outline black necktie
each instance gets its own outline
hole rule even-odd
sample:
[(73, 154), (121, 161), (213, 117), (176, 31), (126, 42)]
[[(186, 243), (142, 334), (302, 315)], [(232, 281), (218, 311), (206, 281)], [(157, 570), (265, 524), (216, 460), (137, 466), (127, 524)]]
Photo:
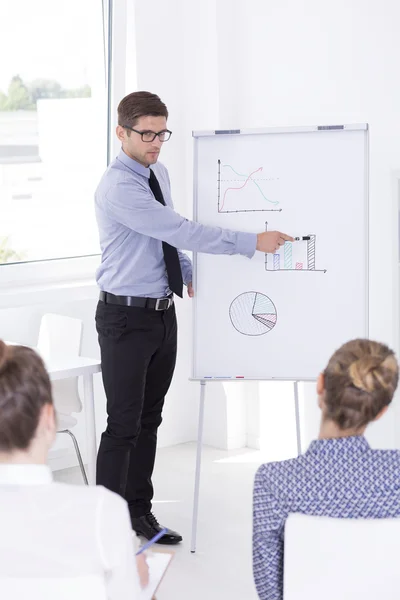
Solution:
[[(177, 249), (168, 243), (163, 241), (162, 244), (166, 268), (170, 290), (182, 298), (183, 294), (183, 282), (181, 268)], [(160, 185), (153, 171), (150, 168), (150, 177), (149, 182), (150, 188), (156, 200), (165, 206), (165, 203)]]

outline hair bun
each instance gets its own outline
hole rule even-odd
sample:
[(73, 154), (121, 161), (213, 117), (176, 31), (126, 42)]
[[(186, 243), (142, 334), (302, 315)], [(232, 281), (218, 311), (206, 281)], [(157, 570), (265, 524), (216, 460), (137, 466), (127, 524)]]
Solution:
[(382, 387), (382, 381), (381, 377), (377, 377), (375, 372), (383, 363), (382, 357), (371, 355), (367, 355), (353, 362), (349, 368), (349, 375), (354, 386), (359, 389), (369, 393), (374, 391), (378, 387)]
[(1, 371), (8, 361), (8, 356), (9, 354), (8, 347), (3, 340), (0, 340), (0, 371)]

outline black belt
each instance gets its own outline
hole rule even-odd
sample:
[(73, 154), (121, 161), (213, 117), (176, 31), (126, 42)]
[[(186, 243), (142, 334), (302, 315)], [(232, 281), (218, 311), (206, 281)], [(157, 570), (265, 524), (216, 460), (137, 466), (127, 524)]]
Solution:
[(174, 304), (173, 295), (163, 298), (156, 299), (154, 298), (150, 298), (127, 296), (119, 296), (107, 292), (101, 291), (99, 300), (107, 304), (113, 304), (125, 306), (146, 308), (158, 311), (164, 311), (169, 309)]

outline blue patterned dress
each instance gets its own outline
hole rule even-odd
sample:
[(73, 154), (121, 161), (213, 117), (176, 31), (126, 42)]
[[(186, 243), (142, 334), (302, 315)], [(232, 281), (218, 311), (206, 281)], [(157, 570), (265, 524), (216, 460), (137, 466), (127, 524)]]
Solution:
[(255, 477), (253, 513), (253, 572), (256, 586), (260, 600), (283, 600), (283, 559), (285, 522), (290, 512), (339, 518), (381, 518), (400, 517), (400, 450), (372, 450), (363, 435), (344, 438), (317, 440), (312, 442), (306, 453), (295, 459), (261, 465)]

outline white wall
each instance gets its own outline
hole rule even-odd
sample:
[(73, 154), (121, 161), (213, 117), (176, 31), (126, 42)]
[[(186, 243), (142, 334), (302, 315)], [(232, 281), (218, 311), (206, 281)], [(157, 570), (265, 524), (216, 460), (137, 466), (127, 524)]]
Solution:
[[(392, 231), (392, 173), (400, 168), (400, 84), (397, 76), (400, 39), (396, 34), (400, 5), (396, 0), (312, 0), (277, 2), (270, 0), (205, 0), (202, 4), (180, 0), (129, 1), (134, 9), (129, 11), (128, 36), (136, 45), (136, 63), (129, 43), (130, 82), (137, 76), (137, 88), (157, 92), (168, 105), (173, 136), (163, 150), (162, 159), (169, 167), (175, 204), (178, 211), (190, 217), (192, 208), (192, 130), (225, 127), (254, 127), (367, 121), (370, 125), (371, 157), (371, 335), (398, 348), (398, 332), (391, 315), (398, 311), (396, 292), (390, 260), (382, 260), (382, 253), (389, 257)], [(222, 447), (261, 446), (272, 458), (294, 455), (294, 414), (291, 385), (248, 384), (230, 385), (208, 385), (205, 442)], [(177, 302), (179, 315), (179, 358), (175, 378), (167, 400), (159, 444), (166, 445), (195, 439), (199, 386), (189, 382), (191, 343), (191, 301)], [(18, 339), (27, 343), (35, 343), (41, 314), (49, 310), (83, 317), (85, 326), (83, 353), (96, 357), (98, 350), (94, 327), (95, 287), (89, 297), (82, 299), (79, 294), (65, 302), (60, 296), (44, 293), (38, 304), (27, 301), (25, 307), (0, 310), (0, 337)], [(308, 385), (301, 390), (301, 412), (304, 446), (317, 433), (318, 416), (313, 385)], [(371, 440), (375, 446), (388, 447), (399, 446), (394, 409), (371, 431)], [(95, 384), (99, 432), (104, 427), (104, 399), (99, 376)]]
[[(151, 91), (158, 94), (167, 105), (170, 114), (168, 125), (173, 132), (171, 140), (163, 147), (161, 159), (168, 167), (172, 185), (173, 198), (176, 210), (190, 218), (192, 214), (192, 145), (191, 130), (203, 129), (218, 122), (218, 90), (217, 37), (215, 14), (215, 0), (207, 0), (200, 5), (180, 0), (156, 1), (150, 5), (144, 0), (135, 1), (135, 9), (133, 27), (136, 40), (136, 65), (137, 89)], [(165, 422), (171, 423), (180, 414), (180, 421), (176, 426), (182, 428), (191, 439), (195, 439), (197, 423), (199, 384), (189, 383), (191, 354), (191, 310), (190, 301), (177, 302), (180, 309), (179, 326), (182, 334), (179, 344), (179, 354), (186, 368), (175, 375), (168, 408), (165, 412)], [(234, 432), (230, 437), (227, 430), (225, 393), (222, 384), (207, 392), (205, 443), (226, 447), (229, 437), (244, 440), (244, 432)], [(149, 36), (149, 32), (154, 32), (153, 36)]]
[[(136, 0), (136, 33), (138, 53), (138, 87), (158, 92), (171, 108), (170, 126), (174, 131), (174, 142), (163, 155), (171, 173), (175, 200), (179, 210), (190, 212), (191, 129), (227, 127), (235, 128), (338, 123), (366, 122), (370, 124), (371, 167), (370, 172), (371, 207), (370, 332), (372, 337), (386, 342), (398, 349), (398, 333), (393, 316), (397, 311), (397, 285), (390, 256), (393, 242), (393, 201), (392, 176), (400, 161), (400, 84), (397, 76), (400, 41), (396, 26), (400, 17), (400, 4), (395, 0), (334, 0), (322, 2), (315, 0), (277, 2), (270, 0), (210, 0), (200, 4), (175, 0), (169, 2)], [(226, 445), (228, 436), (227, 418), (231, 439), (243, 439), (243, 420), (236, 401), (233, 411), (236, 428), (230, 419), (231, 407), (219, 383), (210, 393), (206, 439), (218, 445)], [(313, 384), (302, 388), (303, 445), (316, 435), (319, 418)], [(381, 423), (373, 426), (369, 438), (374, 445), (385, 447), (398, 446), (395, 418), (395, 410), (391, 410)], [(259, 437), (254, 389), (246, 391), (252, 398), (248, 416), (250, 441)], [(263, 419), (276, 423), (284, 401), (289, 407), (292, 397), (290, 389), (281, 388), (282, 401), (275, 409), (273, 402)], [(286, 430), (293, 431), (293, 413), (287, 408), (288, 427), (280, 426), (282, 435), (291, 448), (291, 439)], [(149, 43), (148, 33), (152, 28), (169, 32), (165, 40)], [(264, 386), (261, 394), (268, 404), (277, 392), (277, 388)], [(189, 331), (180, 350), (189, 351)]]
[[(394, 329), (392, 315), (398, 311), (397, 298), (390, 255), (393, 214), (392, 174), (400, 163), (400, 85), (396, 73), (400, 51), (400, 42), (395, 25), (400, 16), (400, 4), (394, 0), (383, 2), (376, 1), (338, 0), (322, 3), (315, 0), (279, 2), (251, 0), (247, 2), (229, 2), (230, 10), (236, 10), (239, 26), (235, 31), (219, 28), (225, 44), (231, 47), (236, 61), (236, 72), (231, 81), (231, 87), (240, 99), (238, 107), (227, 126), (250, 127), (281, 125), (368, 122), (370, 126), (370, 251), (370, 336), (398, 348), (398, 331)], [(386, 418), (372, 428), (369, 438), (373, 444), (388, 447), (397, 446), (394, 410)], [(306, 386), (303, 412), (313, 424), (316, 420), (313, 386)], [(307, 432), (307, 436), (314, 436), (315, 423)], [(388, 257), (383, 261), (382, 252)]]

